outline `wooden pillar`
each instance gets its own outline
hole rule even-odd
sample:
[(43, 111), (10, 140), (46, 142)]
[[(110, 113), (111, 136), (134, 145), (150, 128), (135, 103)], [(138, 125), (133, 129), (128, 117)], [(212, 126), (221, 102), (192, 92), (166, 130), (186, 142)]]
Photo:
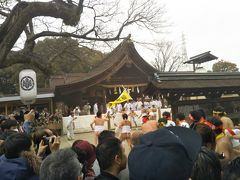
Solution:
[(54, 113), (53, 106), (53, 100), (54, 99), (50, 98), (50, 113), (53, 114)]
[(173, 117), (175, 117), (178, 112), (178, 107), (176, 103), (172, 103), (174, 104), (171, 104), (172, 116)]
[(214, 91), (208, 91), (206, 95), (205, 96), (209, 101), (212, 107), (212, 111), (217, 105), (218, 107), (218, 101), (219, 103), (218, 99), (221, 98), (222, 94), (222, 92)]
[(5, 115), (8, 115), (8, 107), (6, 102), (5, 105)]
[(166, 99), (171, 106), (172, 114), (173, 118), (178, 112), (178, 107), (177, 102), (179, 101), (180, 97), (180, 95), (176, 94), (171, 94), (173, 93), (169, 94), (170, 95), (166, 97)]
[(196, 66), (194, 62), (193, 64), (193, 70), (195, 73), (196, 70)]
[(101, 90), (103, 91), (102, 95), (103, 93), (103, 101), (104, 99), (103, 106), (103, 112), (106, 112), (107, 110), (106, 106), (107, 104), (106, 94), (106, 90), (105, 89)]
[[(103, 94), (104, 104), (103, 108), (104, 112), (108, 113), (107, 112), (107, 104), (106, 91), (107, 90), (103, 89)], [(111, 119), (107, 114), (108, 121), (107, 122), (108, 130), (112, 129), (111, 128), (111, 121), (110, 123)]]

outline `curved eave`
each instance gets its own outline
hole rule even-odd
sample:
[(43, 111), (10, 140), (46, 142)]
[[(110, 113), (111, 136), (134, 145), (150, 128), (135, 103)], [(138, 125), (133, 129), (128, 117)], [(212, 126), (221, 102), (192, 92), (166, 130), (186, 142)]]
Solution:
[(80, 88), (82, 89), (90, 87), (102, 82), (103, 81), (110, 77), (115, 73), (122, 67), (127, 63), (133, 63), (137, 68), (148, 76), (152, 76), (153, 73), (157, 71), (140, 56), (135, 48), (134, 44), (128, 39), (126, 39), (121, 43), (104, 59), (102, 64), (98, 67), (92, 71), (86, 74), (86, 77), (78, 81), (63, 85), (58, 86), (55, 88), (55, 92), (58, 93), (63, 94), (64, 91), (68, 91), (66, 92), (69, 93), (76, 91), (74, 90)]
[[(184, 89), (198, 89), (213, 88), (217, 88), (220, 90), (224, 88), (240, 88), (240, 79), (220, 79), (212, 80), (214, 79), (208, 80), (201, 80), (197, 79), (193, 80), (187, 80), (181, 79), (183, 80), (161, 81), (159, 82), (153, 81), (149, 84), (149, 88), (153, 88), (153, 87), (161, 91), (162, 90)], [(240, 92), (240, 89), (239, 90)]]
[(152, 77), (153, 73), (158, 72), (157, 70), (143, 59), (137, 51), (133, 43), (129, 44), (129, 48), (128, 49), (130, 58), (131, 57), (135, 64), (137, 66), (141, 69), (145, 71), (150, 77), (151, 75)]

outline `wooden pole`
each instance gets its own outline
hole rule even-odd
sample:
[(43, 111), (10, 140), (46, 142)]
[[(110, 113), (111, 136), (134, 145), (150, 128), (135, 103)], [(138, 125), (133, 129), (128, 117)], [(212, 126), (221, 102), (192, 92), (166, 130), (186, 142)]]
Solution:
[(50, 102), (50, 110), (51, 114), (55, 113), (53, 111), (53, 101), (51, 97)]
[(5, 105), (5, 115), (9, 114), (8, 113), (8, 109), (7, 111), (8, 106), (7, 108), (7, 102)]
[(196, 67), (194, 62), (193, 64), (193, 69), (194, 73), (196, 71)]
[[(104, 101), (104, 106), (106, 109), (106, 113), (107, 111), (107, 106), (106, 108), (107, 104), (106, 94), (106, 90), (104, 89), (103, 89)], [(107, 122), (108, 130), (112, 129), (111, 128), (111, 122), (110, 121), (111, 119), (107, 114), (108, 118), (107, 116), (108, 120)]]

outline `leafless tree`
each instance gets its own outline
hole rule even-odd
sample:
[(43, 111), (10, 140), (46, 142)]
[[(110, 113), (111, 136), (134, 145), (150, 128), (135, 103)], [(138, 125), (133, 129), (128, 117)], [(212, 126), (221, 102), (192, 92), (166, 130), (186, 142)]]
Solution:
[(181, 66), (182, 66), (184, 61), (186, 61), (186, 60), (184, 56), (181, 51), (182, 51), (181, 47), (176, 46), (173, 42), (169, 41), (168, 42), (162, 41), (163, 42), (157, 43), (156, 47), (156, 57), (152, 63), (152, 64), (155, 68), (161, 72), (171, 72), (178, 71)]
[(123, 30), (130, 25), (135, 25), (146, 28), (152, 31), (160, 32), (165, 22), (162, 17), (165, 12), (164, 6), (157, 6), (155, 0), (138, 0), (126, 1), (122, 0), (117, 1), (95, 0), (78, 0), (74, 1), (70, 0), (55, 0), (44, 2), (29, 0), (24, 1), (18, 0), (0, 0), (0, 68), (7, 67), (19, 63), (30, 63), (47, 73), (47, 69), (42, 62), (42, 57), (34, 51), (36, 41), (45, 37), (71, 37), (79, 39), (81, 43), (98, 42), (107, 42), (117, 40), (124, 38), (123, 34)]

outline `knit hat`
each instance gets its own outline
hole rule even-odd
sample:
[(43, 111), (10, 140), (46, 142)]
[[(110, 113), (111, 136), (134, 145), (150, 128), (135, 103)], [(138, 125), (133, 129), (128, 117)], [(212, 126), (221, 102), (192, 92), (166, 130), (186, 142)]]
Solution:
[(132, 180), (186, 180), (190, 177), (192, 168), (195, 161), (200, 150), (202, 142), (201, 137), (196, 132), (191, 129), (180, 127), (167, 127), (148, 133), (144, 135), (140, 138), (140, 144), (134, 146), (132, 150), (129, 155), (128, 163), (130, 178)]

